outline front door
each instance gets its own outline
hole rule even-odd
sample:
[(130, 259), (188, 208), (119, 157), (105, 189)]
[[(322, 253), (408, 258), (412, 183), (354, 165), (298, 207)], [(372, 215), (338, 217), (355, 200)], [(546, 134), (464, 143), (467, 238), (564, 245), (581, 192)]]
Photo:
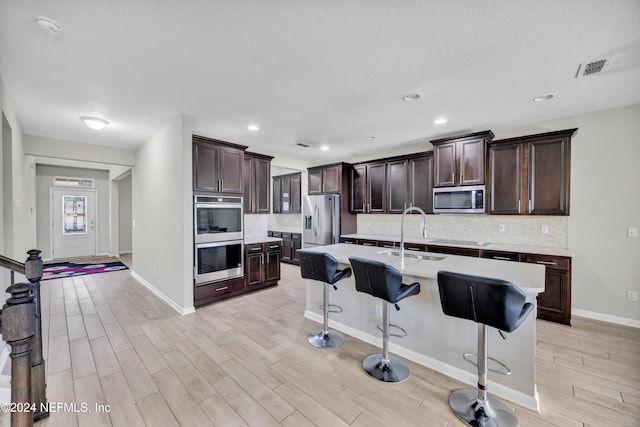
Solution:
[(77, 257), (92, 256), (96, 255), (96, 195), (94, 191), (67, 189), (52, 189), (51, 215), (53, 228), (52, 235), (53, 258), (57, 259)]

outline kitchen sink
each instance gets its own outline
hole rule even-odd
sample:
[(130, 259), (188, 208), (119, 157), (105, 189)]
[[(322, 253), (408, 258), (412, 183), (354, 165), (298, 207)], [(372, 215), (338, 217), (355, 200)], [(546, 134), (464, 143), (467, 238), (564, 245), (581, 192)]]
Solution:
[[(425, 253), (417, 252), (411, 252), (405, 251), (404, 258), (411, 258), (421, 260), (440, 261), (446, 258), (446, 256), (441, 256), (429, 255)], [(384, 251), (378, 252), (378, 254), (395, 257), (400, 257), (400, 251), (396, 250), (386, 250)]]

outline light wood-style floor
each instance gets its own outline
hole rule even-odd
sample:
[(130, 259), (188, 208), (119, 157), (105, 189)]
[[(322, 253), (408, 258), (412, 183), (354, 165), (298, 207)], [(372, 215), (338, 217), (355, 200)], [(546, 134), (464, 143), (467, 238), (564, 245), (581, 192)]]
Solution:
[[(463, 385), (424, 367), (409, 362), (411, 377), (402, 384), (384, 384), (369, 378), (361, 369), (362, 358), (378, 349), (348, 336), (338, 349), (322, 350), (309, 346), (305, 336), (320, 325), (304, 318), (305, 290), (297, 267), (282, 264), (283, 279), (277, 287), (207, 306), (188, 316), (180, 316), (123, 271), (47, 281), (42, 286), (44, 348), (48, 372), (48, 400), (53, 403), (86, 403), (92, 413), (56, 412), (36, 426), (74, 426), (261, 426), (456, 426), (463, 425), (448, 408), (448, 394)], [(576, 318), (572, 328), (538, 320), (537, 376), (542, 408), (540, 415), (512, 405), (523, 426), (640, 426), (640, 330)], [(95, 412), (95, 404), (110, 405), (110, 412)]]

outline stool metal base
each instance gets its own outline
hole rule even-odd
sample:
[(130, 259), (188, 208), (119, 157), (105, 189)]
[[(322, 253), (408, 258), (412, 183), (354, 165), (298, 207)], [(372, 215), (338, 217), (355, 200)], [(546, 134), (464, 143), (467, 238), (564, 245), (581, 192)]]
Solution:
[(492, 408), (488, 410), (495, 413), (495, 417), (487, 417), (481, 403), (478, 400), (478, 390), (461, 390), (463, 389), (452, 392), (449, 398), (449, 403), (451, 408), (456, 415), (469, 426), (478, 427), (519, 427), (520, 425), (518, 420), (512, 411), (502, 402), (492, 397), (488, 397), (488, 404)]
[(405, 363), (396, 357), (392, 356), (389, 356), (389, 364), (383, 364), (383, 354), (371, 354), (364, 359), (362, 365), (364, 370), (371, 376), (381, 381), (394, 383), (406, 380), (409, 376), (409, 368)]
[(320, 348), (332, 348), (340, 346), (344, 341), (344, 336), (340, 332), (333, 330), (329, 330), (325, 333), (324, 329), (323, 330), (315, 331), (309, 334), (307, 338), (309, 343), (315, 347)]

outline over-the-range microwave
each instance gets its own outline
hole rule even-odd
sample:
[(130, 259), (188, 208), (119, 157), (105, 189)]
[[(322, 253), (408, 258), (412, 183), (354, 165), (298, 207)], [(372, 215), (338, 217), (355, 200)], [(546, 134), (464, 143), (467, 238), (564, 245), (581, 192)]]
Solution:
[(433, 213), (485, 213), (486, 195), (486, 188), (483, 184), (476, 186), (442, 187), (433, 189)]

